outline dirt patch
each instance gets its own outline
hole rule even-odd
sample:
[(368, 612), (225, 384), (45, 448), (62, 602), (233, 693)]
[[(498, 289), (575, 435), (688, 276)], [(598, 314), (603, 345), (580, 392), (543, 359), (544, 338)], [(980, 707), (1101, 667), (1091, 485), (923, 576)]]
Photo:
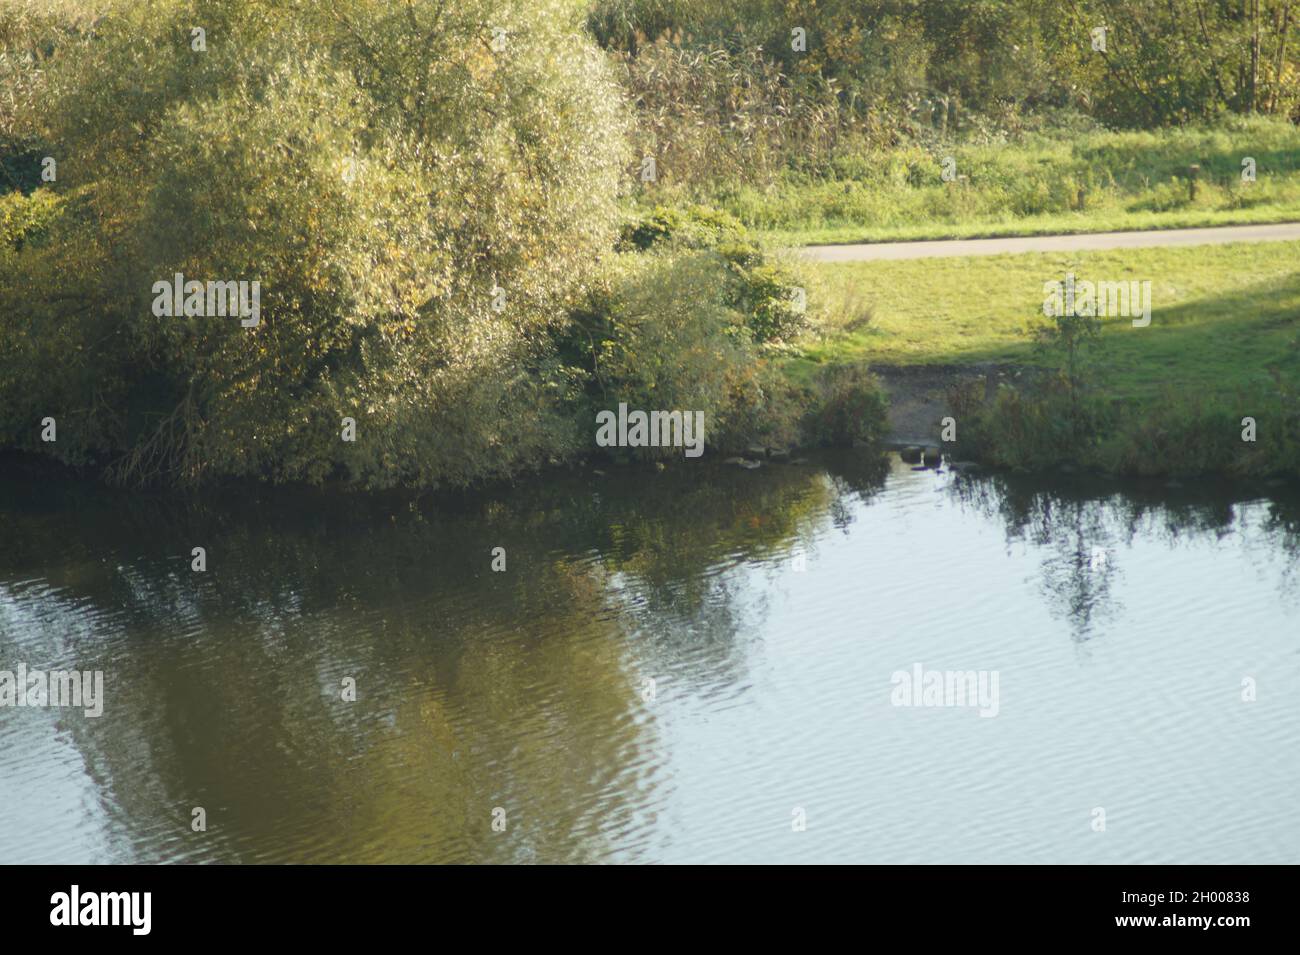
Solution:
[(978, 382), (984, 385), (986, 400), (990, 399), (1001, 382), (1018, 383), (1027, 372), (1022, 366), (1004, 363), (974, 363), (965, 365), (872, 365), (870, 369), (880, 380), (889, 397), (889, 434), (886, 442), (892, 445), (915, 445), (938, 444), (942, 418), (950, 413), (947, 395), (951, 388)]

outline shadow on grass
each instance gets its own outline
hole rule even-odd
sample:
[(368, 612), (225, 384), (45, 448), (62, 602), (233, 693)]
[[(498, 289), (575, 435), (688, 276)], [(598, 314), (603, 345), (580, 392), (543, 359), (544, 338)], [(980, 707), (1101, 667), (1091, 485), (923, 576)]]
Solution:
[[(1102, 350), (1098, 362), (1101, 381), (1114, 387), (1116, 397), (1132, 397), (1152, 394), (1167, 386), (1193, 385), (1207, 393), (1227, 394), (1271, 386), (1270, 369), (1275, 369), (1291, 380), (1300, 381), (1300, 271), (1276, 279), (1253, 283), (1216, 296), (1202, 296), (1163, 307), (1154, 305), (1150, 327), (1134, 328), (1129, 318), (1105, 318)], [(1039, 367), (1052, 359), (1037, 352), (1029, 335), (965, 349), (944, 348), (908, 361), (881, 361), (872, 345), (883, 341), (885, 333), (874, 327), (828, 341), (814, 354), (790, 360), (786, 369), (797, 381), (806, 378), (817, 365), (861, 363), (889, 366), (968, 366), (1014, 364)], [(1041, 317), (1026, 310), (1026, 325)]]

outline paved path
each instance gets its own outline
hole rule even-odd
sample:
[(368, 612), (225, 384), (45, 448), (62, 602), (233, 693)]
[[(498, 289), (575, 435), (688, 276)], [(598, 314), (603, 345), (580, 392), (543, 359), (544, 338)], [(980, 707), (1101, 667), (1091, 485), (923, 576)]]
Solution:
[(798, 250), (801, 255), (821, 262), (837, 262), (971, 256), (1036, 252), (1051, 252), (1216, 244), (1232, 242), (1251, 242), (1300, 240), (1300, 223), (1277, 224), (1044, 236), (810, 246)]

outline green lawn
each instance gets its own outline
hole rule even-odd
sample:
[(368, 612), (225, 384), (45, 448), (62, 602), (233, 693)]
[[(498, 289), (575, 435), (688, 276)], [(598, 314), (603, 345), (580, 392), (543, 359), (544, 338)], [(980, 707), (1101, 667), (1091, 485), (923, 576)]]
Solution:
[(809, 303), (822, 322), (820, 334), (804, 344), (788, 370), (801, 379), (818, 363), (861, 362), (888, 364), (972, 363), (989, 361), (1033, 363), (1035, 359), (1026, 329), (1031, 322), (1042, 320), (1043, 284), (1071, 271), (1082, 281), (1152, 281), (1152, 318), (1149, 327), (1135, 329), (1127, 317), (1104, 321), (1106, 385), (1115, 398), (1153, 397), (1168, 385), (1200, 394), (1225, 393), (1268, 381), (1267, 366), (1281, 367), (1293, 381), (1300, 381), (1300, 242), (1207, 246), (809, 265)]
[[(696, 188), (691, 198), (724, 209), (773, 244), (785, 246), (852, 242), (1155, 229), (1300, 220), (1300, 127), (1281, 121), (1258, 118), (1229, 120), (1220, 126), (1147, 131), (1065, 130), (1027, 134), (1006, 142), (897, 147), (886, 151), (846, 148), (827, 169), (809, 175), (791, 171), (769, 185), (720, 182)], [(1191, 164), (1200, 165), (1195, 199), (1190, 196), (1188, 179)], [(1243, 159), (1254, 159), (1256, 181), (1243, 182)], [(954, 159), (956, 182), (942, 181), (943, 161)], [(654, 202), (668, 204), (684, 198), (667, 190), (654, 196)]]

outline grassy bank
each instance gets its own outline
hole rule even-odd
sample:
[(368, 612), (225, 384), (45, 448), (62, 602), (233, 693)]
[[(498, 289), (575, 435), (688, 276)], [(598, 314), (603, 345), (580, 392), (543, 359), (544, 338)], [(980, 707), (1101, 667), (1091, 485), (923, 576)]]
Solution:
[(817, 285), (809, 297), (819, 299), (826, 317), (821, 340), (808, 343), (794, 365), (798, 375), (815, 363), (964, 364), (983, 362), (1042, 363), (1025, 328), (1042, 317), (1043, 284), (1073, 271), (1080, 279), (1152, 282), (1152, 319), (1149, 328), (1134, 328), (1128, 318), (1105, 319), (1102, 326), (1106, 357), (1103, 369), (1109, 394), (1123, 398), (1149, 398), (1166, 384), (1201, 392), (1231, 391), (1268, 382), (1267, 366), (1278, 364), (1300, 381), (1300, 350), (1293, 345), (1300, 331), (1300, 242), (1251, 244), (812, 265), (808, 268)]
[[(809, 267), (816, 286), (809, 292), (822, 317), (820, 337), (807, 342), (786, 369), (798, 381), (825, 364), (924, 365), (1011, 364), (1041, 370), (1030, 377), (1040, 384), (1003, 395), (988, 405), (972, 396), (952, 396), (963, 451), (1005, 464), (1032, 468), (1070, 462), (1122, 473), (1300, 473), (1300, 243), (1259, 244), (820, 265)], [(1151, 325), (1136, 329), (1129, 318), (1104, 318), (1081, 390), (1083, 410), (1065, 408), (1060, 383), (1061, 354), (1037, 348), (1030, 329), (1042, 325), (1043, 284), (1069, 273), (1095, 281), (1151, 281)], [(1256, 442), (1241, 441), (1242, 417), (1255, 417), (1259, 434)]]
[[(1066, 128), (983, 141), (903, 145), (890, 149), (841, 149), (828, 168), (812, 175), (788, 169), (767, 185), (721, 181), (691, 190), (695, 197), (724, 209), (774, 244), (789, 245), (1160, 229), (1300, 220), (1300, 128), (1281, 120), (1233, 119), (1219, 126), (1137, 131)], [(1243, 182), (1243, 159), (1255, 160), (1255, 182)], [(943, 181), (943, 162), (951, 156), (955, 181)], [(1189, 166), (1200, 166), (1194, 198), (1189, 185)], [(669, 189), (654, 198), (661, 202), (688, 192)]]

